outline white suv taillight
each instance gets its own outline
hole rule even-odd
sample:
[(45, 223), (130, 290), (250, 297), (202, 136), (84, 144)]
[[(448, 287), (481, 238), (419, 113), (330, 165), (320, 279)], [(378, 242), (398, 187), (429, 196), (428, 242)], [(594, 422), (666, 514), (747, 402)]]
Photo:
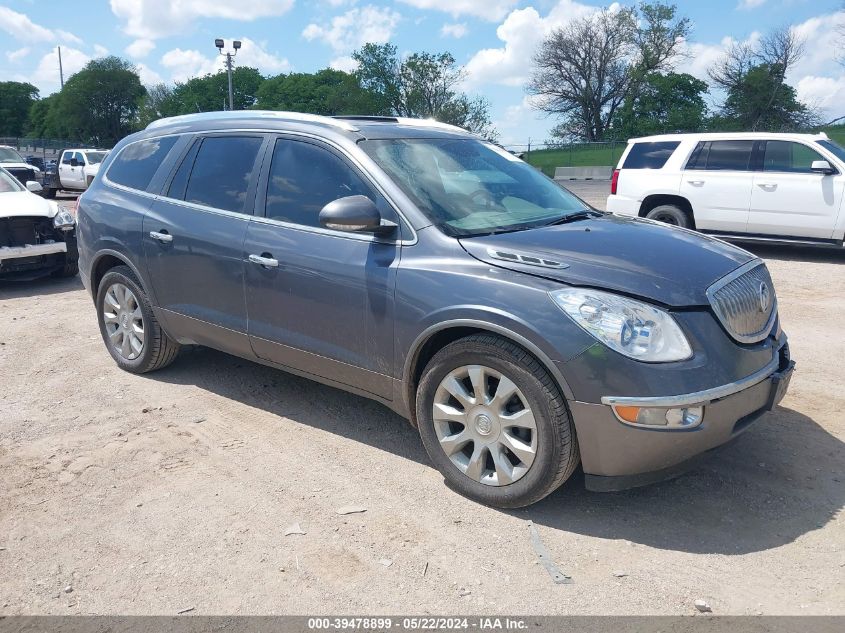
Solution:
[(611, 187), (610, 194), (613, 195), (617, 194), (618, 181), (620, 170), (616, 168), (613, 172), (611, 182)]

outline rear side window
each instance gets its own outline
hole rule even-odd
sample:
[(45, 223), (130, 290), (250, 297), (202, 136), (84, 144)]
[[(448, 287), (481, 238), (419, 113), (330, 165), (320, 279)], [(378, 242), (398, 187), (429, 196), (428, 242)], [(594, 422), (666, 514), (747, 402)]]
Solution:
[[(224, 136), (204, 138), (196, 153), (191, 172), (185, 190), (185, 201), (233, 212), (243, 212), (256, 158), (263, 141), (261, 137)], [(186, 161), (192, 156), (190, 151)]]
[(115, 183), (138, 190), (146, 190), (159, 167), (176, 142), (176, 136), (150, 139), (133, 143), (124, 148), (115, 159), (108, 171), (108, 179)]
[(319, 214), (323, 206), (339, 198), (356, 195), (363, 195), (378, 203), (379, 199), (371, 187), (347, 164), (332, 152), (310, 143), (284, 139), (278, 139), (275, 146), (269, 176), (265, 213), (267, 218), (312, 227), (319, 227)]
[(749, 171), (754, 140), (726, 140), (699, 143), (692, 155), (686, 167), (687, 170), (714, 170)]
[(671, 141), (666, 141), (662, 142), (642, 142), (633, 144), (626, 158), (622, 167), (625, 169), (659, 169), (663, 167), (676, 148), (679, 146), (679, 142)]

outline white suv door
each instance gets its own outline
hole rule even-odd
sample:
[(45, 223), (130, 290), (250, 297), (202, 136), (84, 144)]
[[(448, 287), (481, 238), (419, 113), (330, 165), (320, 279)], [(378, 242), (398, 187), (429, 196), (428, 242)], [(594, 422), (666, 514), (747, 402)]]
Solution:
[(752, 164), (753, 140), (715, 140), (700, 142), (693, 151), (684, 169), (679, 192), (691, 203), (697, 230), (733, 233), (745, 232), (748, 222), (754, 173)]
[(755, 173), (747, 233), (757, 234), (824, 239), (831, 239), (842, 201), (845, 178), (842, 173), (828, 174), (812, 171), (810, 167), (813, 161), (829, 160), (804, 142), (770, 140), (762, 142), (763, 163), (761, 171)]

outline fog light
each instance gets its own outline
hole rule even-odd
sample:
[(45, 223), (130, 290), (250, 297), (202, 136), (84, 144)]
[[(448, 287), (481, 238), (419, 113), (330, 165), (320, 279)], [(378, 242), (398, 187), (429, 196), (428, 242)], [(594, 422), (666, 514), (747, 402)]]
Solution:
[(703, 418), (703, 406), (676, 408), (642, 407), (623, 405), (614, 405), (613, 410), (618, 419), (628, 424), (640, 426), (672, 428), (691, 428), (700, 424)]

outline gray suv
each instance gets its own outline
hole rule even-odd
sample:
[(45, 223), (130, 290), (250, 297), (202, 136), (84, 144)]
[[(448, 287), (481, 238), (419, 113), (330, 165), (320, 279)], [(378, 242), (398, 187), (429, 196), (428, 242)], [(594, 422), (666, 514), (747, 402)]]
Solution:
[(93, 297), (105, 347), (120, 367), (135, 374), (163, 368), (176, 358), (181, 345), (198, 343), (378, 400), (415, 424), (432, 461), (455, 490), (488, 505), (514, 508), (537, 502), (561, 485), (581, 463), (589, 489), (614, 490), (650, 483), (679, 473), (694, 457), (735, 437), (783, 398), (793, 367), (778, 317), (776, 294), (766, 265), (748, 252), (715, 239), (646, 220), (617, 217), (596, 211), (511, 154), (460, 129), (432, 122), (384, 117), (330, 118), (292, 113), (251, 111), (191, 115), (160, 120), (117, 144), (78, 206), (80, 272)]

